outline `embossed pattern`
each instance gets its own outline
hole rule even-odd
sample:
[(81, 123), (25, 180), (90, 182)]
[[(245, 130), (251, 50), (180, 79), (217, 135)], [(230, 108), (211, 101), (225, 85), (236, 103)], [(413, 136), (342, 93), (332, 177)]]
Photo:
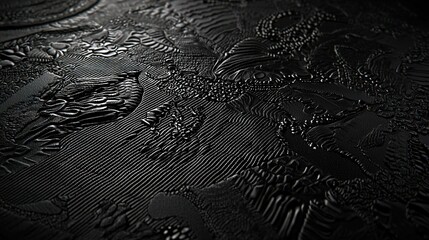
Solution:
[(0, 239), (92, 239), (110, 240), (241, 239), (429, 239), (429, 20), (414, 1), (264, 0), (66, 0), (24, 0), (0, 2)]

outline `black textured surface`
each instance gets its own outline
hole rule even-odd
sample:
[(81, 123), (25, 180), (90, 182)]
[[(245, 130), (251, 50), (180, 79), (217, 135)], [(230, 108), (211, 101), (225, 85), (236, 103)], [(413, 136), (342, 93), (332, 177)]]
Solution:
[(262, 0), (181, 0), (167, 1), (75, 0), (61, 1), (26, 0), (22, 1), (1, 1), (0, 9), (0, 239), (77, 239), (81, 240), (162, 239), (429, 239), (429, 39), (427, 11), (419, 1)]

